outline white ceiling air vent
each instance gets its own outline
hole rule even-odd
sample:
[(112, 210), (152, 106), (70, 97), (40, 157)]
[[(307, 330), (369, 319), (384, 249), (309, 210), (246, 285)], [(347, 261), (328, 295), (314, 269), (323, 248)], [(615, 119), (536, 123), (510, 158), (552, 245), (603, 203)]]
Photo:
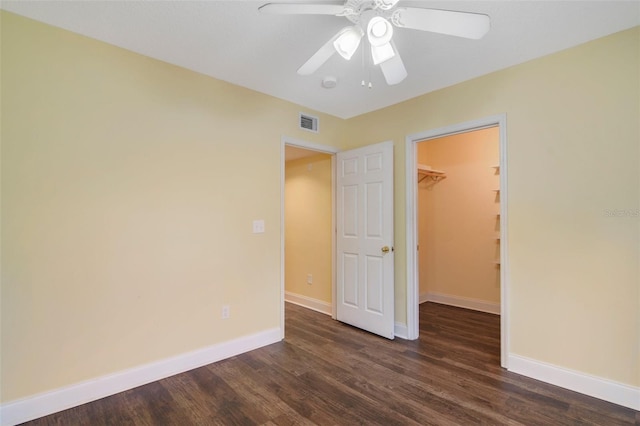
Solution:
[(311, 132), (318, 133), (319, 131), (319, 118), (305, 113), (299, 113), (299, 124), (300, 128)]

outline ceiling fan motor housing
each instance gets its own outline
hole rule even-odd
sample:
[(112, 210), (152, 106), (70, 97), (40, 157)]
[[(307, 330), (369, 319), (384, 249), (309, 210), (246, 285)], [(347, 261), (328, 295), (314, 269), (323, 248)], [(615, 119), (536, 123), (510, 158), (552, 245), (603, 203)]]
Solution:
[[(355, 24), (360, 24), (366, 27), (370, 19), (374, 16), (381, 16), (386, 17), (387, 13), (385, 12), (394, 6), (397, 1), (387, 0), (347, 0), (344, 6), (345, 11), (344, 16)], [(390, 3), (394, 3), (390, 7), (382, 6)], [(367, 12), (373, 12), (371, 13), (365, 13)]]

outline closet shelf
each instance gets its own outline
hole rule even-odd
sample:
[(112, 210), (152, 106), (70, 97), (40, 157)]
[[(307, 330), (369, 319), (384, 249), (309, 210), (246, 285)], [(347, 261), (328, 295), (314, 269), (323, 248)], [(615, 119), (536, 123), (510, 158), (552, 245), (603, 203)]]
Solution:
[(427, 178), (429, 178), (434, 181), (437, 182), (441, 180), (446, 178), (446, 173), (443, 171), (433, 169), (429, 166), (419, 164), (417, 165), (418, 179), (418, 183)]

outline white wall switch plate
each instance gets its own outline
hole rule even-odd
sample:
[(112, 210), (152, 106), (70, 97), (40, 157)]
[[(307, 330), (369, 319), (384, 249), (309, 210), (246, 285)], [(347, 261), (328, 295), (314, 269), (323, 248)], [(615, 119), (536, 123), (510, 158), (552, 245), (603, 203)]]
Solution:
[(253, 223), (253, 233), (264, 233), (265, 231), (265, 224), (264, 220), (254, 220)]

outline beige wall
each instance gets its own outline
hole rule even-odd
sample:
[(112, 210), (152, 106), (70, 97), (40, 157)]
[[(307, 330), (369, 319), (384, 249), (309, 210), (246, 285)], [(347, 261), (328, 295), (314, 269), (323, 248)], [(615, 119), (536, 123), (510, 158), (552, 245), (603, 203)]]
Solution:
[[(639, 86), (640, 29), (636, 28), (345, 121), (321, 114), (322, 134), (297, 131), (298, 106), (3, 12), (2, 23), (2, 160), (2, 402), (28, 396), (278, 326), (280, 291), (280, 139), (283, 134), (313, 142), (355, 147), (385, 140), (395, 140), (396, 321), (406, 322), (404, 139), (410, 134), (500, 113), (508, 115), (510, 307), (511, 353), (639, 387), (640, 229), (638, 216), (610, 212), (640, 209)], [(265, 218), (267, 233), (251, 235), (251, 220)], [(221, 305), (231, 304), (231, 319), (220, 321)]]
[[(395, 141), (396, 321), (406, 321), (405, 160), (405, 139), (407, 135), (503, 113), (507, 113), (508, 157), (508, 216), (511, 353), (632, 385), (640, 385), (639, 356), (640, 264), (639, 217), (633, 214), (640, 206), (639, 141), (640, 92), (639, 79), (640, 28), (636, 27), (580, 46), (481, 77), (349, 120), (347, 146), (354, 147), (384, 140)], [(615, 209), (630, 211), (629, 215), (610, 217), (606, 212)]]
[[(299, 106), (232, 85), (2, 11), (2, 307), (2, 401), (10, 401), (280, 326), (280, 172), (281, 135), (327, 144), (337, 141), (344, 122), (319, 113), (324, 129), (319, 135), (297, 130)], [(252, 235), (252, 220), (265, 219), (266, 234)], [(231, 306), (231, 319), (221, 320), (222, 304)]]
[(500, 184), (496, 169), (490, 166), (499, 164), (499, 129), (494, 127), (486, 129), (433, 139), (417, 144), (417, 162), (446, 172), (446, 179), (435, 182), (429, 178), (424, 179), (417, 185), (418, 201), (419, 282), (421, 296), (430, 293), (468, 298), (500, 304), (500, 270), (494, 262), (499, 258), (499, 246), (497, 238), (499, 227), (499, 188)]
[[(332, 225), (331, 221), (332, 215), (332, 178), (331, 155), (319, 154), (311, 157), (288, 161), (285, 168), (285, 291), (330, 303), (332, 299)], [(312, 274), (312, 284), (307, 283), (307, 274)]]

